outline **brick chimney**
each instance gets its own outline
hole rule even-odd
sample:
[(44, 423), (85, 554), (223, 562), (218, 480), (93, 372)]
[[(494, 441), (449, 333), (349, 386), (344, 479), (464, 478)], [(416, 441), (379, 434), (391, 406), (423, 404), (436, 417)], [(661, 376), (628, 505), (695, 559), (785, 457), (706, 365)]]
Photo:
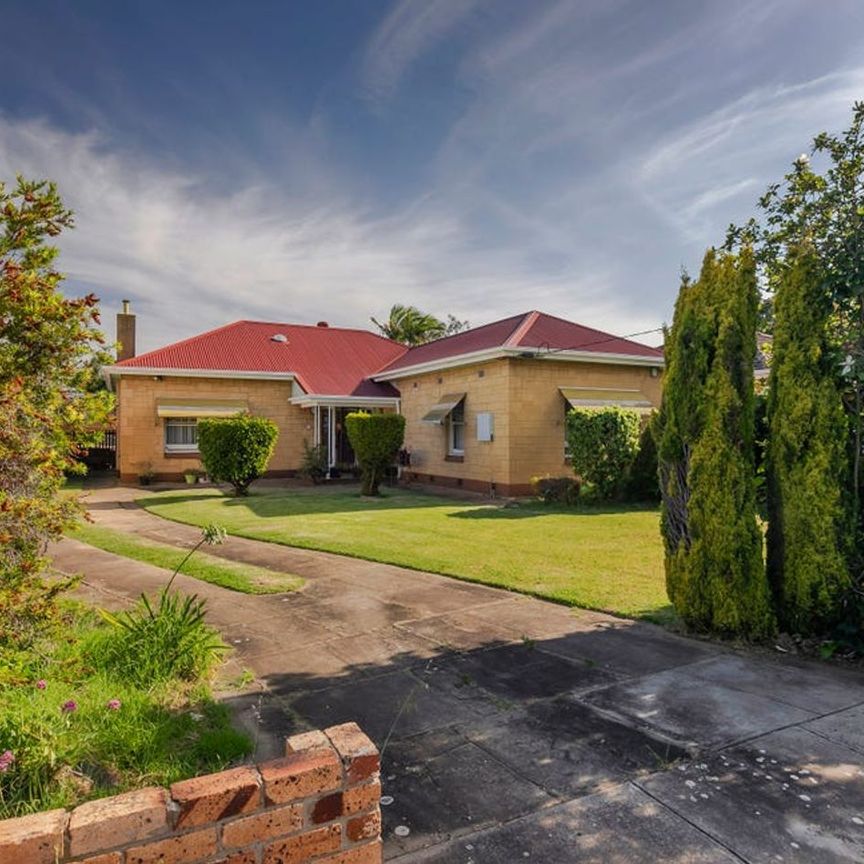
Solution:
[(136, 353), (136, 317), (130, 310), (130, 301), (123, 299), (122, 304), (122, 311), (116, 315), (116, 340), (119, 344), (117, 351), (117, 360), (122, 361), (134, 357)]

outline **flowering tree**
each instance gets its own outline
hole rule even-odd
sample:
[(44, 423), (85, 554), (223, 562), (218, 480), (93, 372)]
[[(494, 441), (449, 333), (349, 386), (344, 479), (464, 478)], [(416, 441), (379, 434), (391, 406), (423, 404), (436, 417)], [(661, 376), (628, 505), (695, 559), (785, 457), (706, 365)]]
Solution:
[(13, 189), (0, 182), (0, 645), (26, 643), (53, 606), (53, 599), (63, 585), (46, 586), (40, 577), (47, 565), (45, 547), (77, 519), (81, 508), (74, 497), (59, 495), (65, 472), (80, 470), (76, 457), (82, 449), (100, 438), (112, 403), (109, 395), (93, 386), (96, 366), (103, 358), (96, 296), (66, 297), (60, 290), (63, 277), (54, 267), (58, 250), (47, 241), (73, 225), (71, 212), (64, 208), (54, 184), (19, 179)]

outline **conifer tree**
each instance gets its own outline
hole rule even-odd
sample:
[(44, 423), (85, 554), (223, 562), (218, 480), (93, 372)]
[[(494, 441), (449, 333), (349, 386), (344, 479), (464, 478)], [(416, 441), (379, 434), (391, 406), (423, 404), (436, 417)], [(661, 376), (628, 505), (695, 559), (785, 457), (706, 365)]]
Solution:
[(754, 637), (766, 635), (775, 627), (770, 593), (762, 559), (762, 539), (756, 519), (754, 460), (755, 411), (753, 373), (758, 295), (753, 254), (745, 249), (739, 256), (708, 250), (697, 282), (684, 281), (676, 305), (674, 322), (666, 342), (667, 370), (663, 405), (659, 421), (659, 457), (663, 503), (662, 524), (666, 555), (667, 590), (675, 608), (687, 624), (694, 629)]
[(848, 423), (843, 407), (839, 377), (841, 364), (830, 344), (829, 331), (832, 308), (817, 255), (809, 244), (791, 251), (775, 291), (773, 357), (768, 396), (769, 429), (767, 471), (769, 517), (768, 540), (768, 571), (781, 627), (795, 633), (819, 633), (838, 621), (842, 600), (852, 583), (846, 562), (851, 521), (842, 496), (849, 470), (847, 449)]

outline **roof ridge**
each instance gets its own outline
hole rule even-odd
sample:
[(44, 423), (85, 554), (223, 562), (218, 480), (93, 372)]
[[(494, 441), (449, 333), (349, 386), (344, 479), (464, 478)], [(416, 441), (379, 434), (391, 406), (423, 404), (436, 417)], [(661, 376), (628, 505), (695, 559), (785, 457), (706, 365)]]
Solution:
[(502, 345), (506, 347), (518, 347), (520, 342), (527, 334), (539, 318), (541, 314), (537, 311), (533, 310), (524, 314), (522, 320)]
[[(555, 315), (543, 312), (540, 316), (557, 320), (569, 325), (580, 327), (581, 329), (593, 332), (607, 338), (605, 341), (609, 341), (616, 340), (652, 350), (659, 350), (642, 342), (638, 342), (631, 338), (613, 333)], [(564, 350), (581, 350), (580, 346), (575, 346)]]

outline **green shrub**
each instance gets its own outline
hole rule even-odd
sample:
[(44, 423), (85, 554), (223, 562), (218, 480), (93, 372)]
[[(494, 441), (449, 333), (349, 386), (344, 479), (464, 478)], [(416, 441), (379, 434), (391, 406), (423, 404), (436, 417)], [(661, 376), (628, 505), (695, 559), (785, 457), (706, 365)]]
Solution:
[(393, 465), (404, 440), (405, 418), (398, 414), (370, 414), (363, 412), (347, 414), (346, 425), (348, 437), (362, 471), (362, 495), (379, 495), (379, 483)]
[(326, 478), (329, 470), (329, 460), (326, 446), (322, 444), (311, 446), (304, 439), (303, 446), (304, 450), (299, 471), (300, 476), (317, 484)]
[(661, 518), (669, 599), (682, 619), (694, 629), (748, 637), (764, 637), (774, 631), (775, 621), (762, 556), (762, 538), (756, 517), (754, 446), (755, 426), (753, 371), (758, 294), (753, 254), (747, 249), (738, 256), (711, 250), (706, 254), (698, 282), (684, 280), (677, 300), (672, 328), (666, 337), (666, 377), (658, 440), (663, 506)]
[(560, 477), (546, 476), (538, 476), (531, 479), (531, 484), (535, 494), (547, 504), (560, 504), (573, 505), (578, 502), (581, 486), (581, 482), (578, 477), (564, 476)]
[(637, 453), (629, 469), (626, 484), (627, 498), (636, 501), (658, 501), (660, 497), (660, 489), (658, 473), (658, 462), (656, 442), (653, 428), (656, 415), (652, 414), (651, 419), (644, 425), (640, 434)]
[(768, 392), (768, 437), (767, 480), (769, 519), (768, 540), (768, 570), (781, 626), (787, 631), (809, 635), (825, 633), (847, 616), (844, 604), (853, 586), (846, 558), (852, 543), (852, 521), (844, 504), (843, 492), (850, 469), (847, 453), (849, 426), (843, 407), (838, 379), (839, 365), (828, 339), (829, 322), (835, 311), (823, 292), (824, 278), (813, 249), (795, 250), (778, 283), (774, 301), (775, 320), (774, 353)]
[(139, 686), (146, 687), (172, 679), (195, 680), (203, 677), (212, 669), (222, 651), (227, 650), (216, 632), (205, 623), (205, 602), (196, 596), (188, 596), (172, 593), (166, 588), (161, 591), (155, 603), (143, 594), (134, 610), (114, 614), (103, 612), (104, 617), (114, 626), (114, 631), (97, 650), (106, 666)]
[(629, 468), (636, 454), (639, 440), (639, 415), (636, 411), (614, 407), (604, 408), (576, 408), (567, 413), (567, 436), (573, 469), (583, 482), (590, 484), (600, 498), (611, 498), (623, 488)]
[(198, 445), (204, 467), (211, 479), (231, 483), (237, 496), (247, 495), (250, 484), (264, 474), (274, 449), (278, 436), (278, 428), (274, 422), (266, 418), (247, 415), (241, 415), (230, 418), (209, 418), (200, 420), (198, 424)]

